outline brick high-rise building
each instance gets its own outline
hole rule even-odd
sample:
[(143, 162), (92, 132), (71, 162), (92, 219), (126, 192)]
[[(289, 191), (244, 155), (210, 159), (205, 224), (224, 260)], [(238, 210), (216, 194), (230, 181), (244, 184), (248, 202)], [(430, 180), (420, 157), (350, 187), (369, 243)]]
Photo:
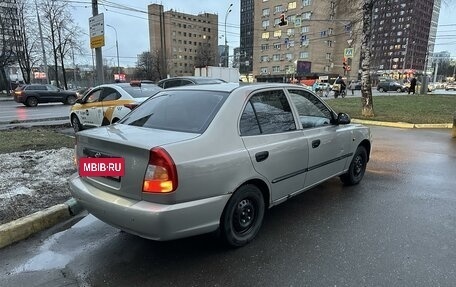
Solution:
[(432, 53), (434, 46), (441, 1), (442, 0), (380, 0), (375, 2), (373, 14), (373, 33), (372, 37), (373, 49), (371, 67), (376, 70), (397, 78), (409, 77), (412, 74), (422, 73), (426, 64), (429, 53)]
[[(349, 80), (358, 78), (360, 43), (360, 37), (355, 37), (352, 25), (344, 8), (344, 4), (338, 7), (334, 1), (299, 0), (290, 2), (272, 1), (255, 1), (254, 11), (253, 62), (253, 73), (257, 81), (282, 82), (287, 82), (322, 76), (327, 76), (330, 81), (338, 75), (343, 75)], [(283, 26), (279, 25), (282, 13), (284, 16), (287, 24)], [(343, 63), (351, 67), (345, 70)], [(349, 55), (344, 60), (345, 54)]]
[(194, 75), (194, 66), (209, 65), (216, 65), (216, 61), (218, 37), (218, 15), (214, 14), (206, 13), (195, 15), (187, 14), (171, 10), (165, 12), (163, 5), (155, 4), (150, 4), (148, 7), (150, 48), (150, 53), (159, 55), (158, 59), (161, 61), (161, 66), (166, 70), (165, 75), (175, 76)]

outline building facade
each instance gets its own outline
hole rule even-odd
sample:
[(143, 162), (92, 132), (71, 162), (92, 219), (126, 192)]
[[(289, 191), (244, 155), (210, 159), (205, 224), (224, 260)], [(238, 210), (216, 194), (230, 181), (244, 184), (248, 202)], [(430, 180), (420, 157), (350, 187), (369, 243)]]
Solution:
[(239, 70), (240, 74), (247, 75), (252, 73), (253, 67), (253, 62), (254, 32), (254, 0), (241, 0), (240, 5), (241, 9), (240, 14), (240, 31), (239, 64), (240, 62)]
[(426, 66), (428, 66), (428, 57), (434, 48), (435, 39), (440, 8), (440, 0), (380, 0), (375, 2), (373, 14), (373, 32), (372, 36), (373, 50), (371, 67), (381, 73), (387, 74), (395, 78), (405, 78), (415, 74), (422, 74)]
[(165, 75), (170, 76), (176, 76), (193, 75), (195, 66), (217, 65), (218, 19), (218, 15), (214, 14), (206, 13), (195, 15), (187, 14), (171, 10), (165, 12), (163, 5), (155, 4), (149, 4), (148, 9), (150, 51), (159, 61)]
[[(349, 80), (358, 78), (360, 44), (359, 37), (355, 37), (353, 23), (343, 14), (347, 11), (337, 6), (335, 1), (300, 0), (287, 2), (268, 0), (266, 1), (256, 1), (254, 7), (253, 73), (257, 81), (280, 82), (293, 82), (327, 76), (330, 81), (339, 75), (343, 75)], [(282, 14), (286, 21), (286, 25), (280, 25)]]

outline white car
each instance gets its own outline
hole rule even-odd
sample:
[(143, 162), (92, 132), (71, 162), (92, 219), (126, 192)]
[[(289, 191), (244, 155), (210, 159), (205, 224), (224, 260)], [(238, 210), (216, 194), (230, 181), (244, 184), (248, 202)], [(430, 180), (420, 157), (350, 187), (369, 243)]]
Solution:
[(97, 127), (114, 123), (121, 119), (133, 109), (145, 100), (154, 95), (163, 89), (153, 84), (142, 84), (139, 82), (130, 83), (126, 83), (106, 84), (98, 86), (90, 90), (82, 99), (78, 99), (70, 112), (70, 121), (75, 133), (87, 127)]

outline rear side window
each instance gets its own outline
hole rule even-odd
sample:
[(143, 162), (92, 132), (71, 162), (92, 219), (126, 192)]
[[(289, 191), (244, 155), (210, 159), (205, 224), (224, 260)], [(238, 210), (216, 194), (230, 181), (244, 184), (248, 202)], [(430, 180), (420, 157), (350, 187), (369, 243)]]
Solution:
[(245, 136), (261, 134), (270, 134), (286, 132), (296, 130), (296, 126), (290, 105), (283, 91), (284, 90), (274, 90), (272, 91), (260, 92), (251, 97), (241, 117), (240, 126), (241, 135)]
[(228, 95), (228, 93), (215, 91), (196, 91), (182, 91), (162, 92), (149, 99), (126, 116), (120, 123), (130, 125), (151, 128), (196, 133), (203, 133), (218, 111)]
[(41, 85), (31, 85), (29, 86), (28, 86), (24, 89), (27, 90), (35, 90), (37, 91), (42, 90), (47, 90), (46, 87), (47, 86)]

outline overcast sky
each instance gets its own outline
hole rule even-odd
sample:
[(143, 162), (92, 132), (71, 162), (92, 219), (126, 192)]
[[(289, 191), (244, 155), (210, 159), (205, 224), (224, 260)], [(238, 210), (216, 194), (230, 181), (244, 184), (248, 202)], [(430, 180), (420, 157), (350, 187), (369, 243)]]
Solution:
[[(234, 4), (227, 18), (227, 40), (231, 49), (239, 46), (240, 28), (240, 1), (214, 0), (168, 0), (164, 1), (128, 0), (99, 0), (99, 13), (103, 13), (105, 23), (115, 27), (118, 34), (120, 66), (135, 66), (138, 54), (149, 50), (147, 11), (147, 5), (151, 3), (161, 3), (166, 11), (171, 9), (190, 14), (209, 13), (219, 14), (219, 45), (224, 45), (224, 22), (226, 13), (230, 3)], [(435, 51), (449, 51), (452, 57), (456, 59), (456, 22), (455, 17), (456, 7), (443, 4), (440, 14), (438, 31)], [(90, 0), (60, 0), (67, 2), (72, 9), (75, 22), (88, 34), (88, 19), (92, 14)], [(110, 65), (116, 66), (115, 33), (113, 29), (105, 26), (105, 45), (103, 49), (103, 55)], [(86, 54), (79, 57), (78, 64), (92, 64), (92, 60), (89, 45), (88, 35), (84, 44), (87, 48)], [(123, 4), (123, 9), (115, 8)], [(132, 8), (140, 11), (132, 11), (127, 8)]]

